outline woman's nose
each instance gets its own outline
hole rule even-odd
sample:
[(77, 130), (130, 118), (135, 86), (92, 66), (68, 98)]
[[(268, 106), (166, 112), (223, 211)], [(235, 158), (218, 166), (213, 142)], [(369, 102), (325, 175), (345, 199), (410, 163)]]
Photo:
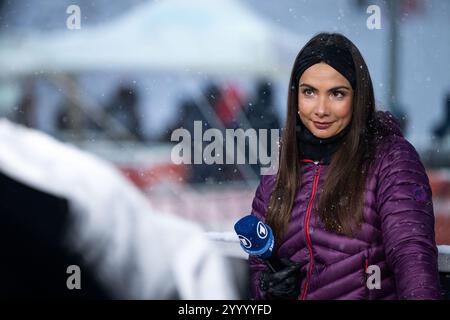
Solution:
[(328, 101), (327, 101), (326, 97), (320, 97), (318, 100), (315, 110), (315, 112), (316, 116), (321, 117), (328, 115), (329, 111)]

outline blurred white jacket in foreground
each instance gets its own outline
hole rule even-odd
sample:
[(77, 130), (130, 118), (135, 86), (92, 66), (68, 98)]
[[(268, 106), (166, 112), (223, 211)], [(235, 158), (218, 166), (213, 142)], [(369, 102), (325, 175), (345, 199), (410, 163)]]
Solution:
[[(5, 119), (0, 119), (0, 173), (23, 184), (55, 196), (68, 199), (70, 223), (63, 240), (64, 244), (82, 257), (83, 264), (100, 284), (115, 298), (124, 299), (237, 299), (237, 292), (227, 265), (215, 246), (207, 238), (199, 226), (176, 217), (158, 214), (151, 207), (148, 200), (111, 165), (94, 156), (59, 142), (43, 133), (16, 125)], [(35, 207), (34, 209), (44, 220), (47, 213)], [(84, 273), (81, 269), (82, 278)]]

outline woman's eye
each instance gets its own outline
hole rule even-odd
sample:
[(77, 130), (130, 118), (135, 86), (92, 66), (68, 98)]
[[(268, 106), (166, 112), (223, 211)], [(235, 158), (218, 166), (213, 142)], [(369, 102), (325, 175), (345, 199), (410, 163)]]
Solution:
[(313, 91), (310, 89), (304, 89), (303, 92), (303, 94), (307, 96), (311, 96), (313, 95)]
[(339, 98), (343, 98), (345, 95), (345, 93), (341, 91), (335, 91), (332, 93), (334, 97)]

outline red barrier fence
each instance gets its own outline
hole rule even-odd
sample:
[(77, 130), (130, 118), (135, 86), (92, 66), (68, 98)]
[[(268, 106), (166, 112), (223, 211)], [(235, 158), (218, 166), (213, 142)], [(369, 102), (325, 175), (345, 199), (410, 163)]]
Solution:
[(446, 169), (441, 169), (437, 170), (427, 170), (432, 190), (434, 211), (436, 219), (435, 227), (436, 235), (436, 240), (438, 244), (450, 244), (450, 170)]

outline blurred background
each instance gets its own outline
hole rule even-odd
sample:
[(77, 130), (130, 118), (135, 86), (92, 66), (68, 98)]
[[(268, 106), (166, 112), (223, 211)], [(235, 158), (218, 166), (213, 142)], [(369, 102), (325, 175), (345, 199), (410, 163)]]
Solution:
[[(145, 194), (153, 206), (168, 214), (179, 215), (198, 222), (209, 232), (231, 232), (234, 221), (250, 212), (252, 199), (259, 179), (259, 165), (176, 165), (170, 160), (173, 143), (170, 136), (175, 128), (185, 128), (192, 133), (194, 120), (201, 120), (204, 128), (237, 128), (274, 129), (283, 127), (290, 70), (296, 55), (309, 38), (320, 31), (339, 32), (350, 38), (361, 51), (369, 67), (379, 110), (389, 110), (400, 119), (407, 139), (416, 147), (427, 169), (433, 192), (438, 244), (450, 244), (450, 4), (447, 0), (408, 0), (386, 1), (344, 0), (213, 0), (123, 0), (119, 1), (101, 0), (0, 0), (0, 116), (47, 133), (60, 140), (97, 155), (111, 162)], [(380, 28), (369, 29), (367, 21), (373, 12), (367, 10), (370, 5), (379, 6)]]

